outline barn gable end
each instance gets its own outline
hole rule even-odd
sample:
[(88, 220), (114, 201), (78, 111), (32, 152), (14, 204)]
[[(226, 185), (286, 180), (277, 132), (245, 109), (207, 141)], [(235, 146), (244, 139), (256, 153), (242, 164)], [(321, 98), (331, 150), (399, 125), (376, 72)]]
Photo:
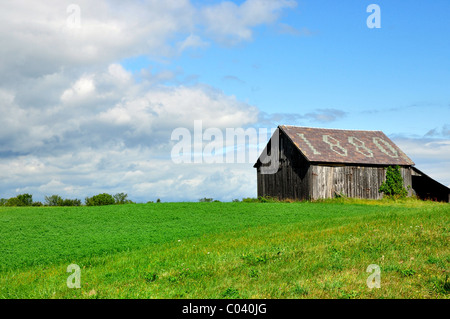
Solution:
[[(268, 196), (280, 198), (287, 198), (298, 199), (309, 198), (310, 180), (311, 175), (310, 168), (310, 163), (298, 149), (289, 139), (282, 130), (278, 129), (273, 133), (279, 137), (279, 147), (277, 151), (279, 152), (279, 165), (277, 171), (273, 174), (262, 174), (261, 169), (262, 165), (260, 159), (255, 166), (258, 172), (257, 174), (258, 196)], [(269, 141), (268, 147), (270, 151), (271, 146)]]

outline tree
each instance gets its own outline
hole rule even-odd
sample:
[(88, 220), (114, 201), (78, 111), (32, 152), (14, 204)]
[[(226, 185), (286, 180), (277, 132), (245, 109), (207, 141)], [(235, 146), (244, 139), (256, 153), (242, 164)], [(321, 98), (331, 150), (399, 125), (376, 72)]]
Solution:
[(10, 198), (6, 201), (5, 206), (11, 207), (16, 206), (25, 206), (23, 202), (21, 201), (16, 197), (11, 197), (13, 198)]
[(58, 195), (53, 195), (51, 196), (45, 196), (45, 204), (48, 206), (61, 206), (63, 199)]
[(381, 192), (388, 196), (397, 197), (401, 198), (406, 197), (408, 193), (406, 189), (404, 188), (403, 183), (403, 179), (401, 173), (400, 168), (397, 164), (396, 166), (389, 166), (386, 171), (386, 179), (379, 188), (379, 192)]
[(24, 205), (22, 206), (31, 206), (33, 203), (32, 195), (30, 194), (22, 194), (17, 196), (18, 200), (22, 202)]
[(127, 200), (128, 195), (124, 193), (118, 193), (114, 195), (115, 203), (116, 204), (127, 204), (132, 202), (129, 200)]
[(22, 194), (15, 197), (11, 198), (10, 198), (6, 201), (5, 206), (32, 206), (33, 202), (32, 197), (32, 195), (28, 194)]

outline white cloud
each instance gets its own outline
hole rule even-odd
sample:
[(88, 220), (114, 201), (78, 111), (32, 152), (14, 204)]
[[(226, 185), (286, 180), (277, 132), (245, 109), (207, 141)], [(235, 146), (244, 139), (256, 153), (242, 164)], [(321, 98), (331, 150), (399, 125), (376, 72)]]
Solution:
[(118, 81), (118, 83), (123, 84), (129, 83), (132, 77), (131, 73), (127, 71), (119, 64), (110, 64), (108, 68), (108, 72), (112, 77), (113, 79)]
[(282, 9), (288, 8), (292, 8), (296, 6), (296, 2), (287, 0), (247, 0), (240, 5), (227, 1), (211, 6), (204, 8), (201, 13), (204, 20), (207, 31), (214, 39), (225, 44), (232, 45), (244, 41), (248, 41), (252, 39), (253, 33), (252, 28), (259, 25), (274, 23), (278, 18)]
[(82, 98), (89, 95), (95, 91), (95, 86), (91, 77), (83, 77), (77, 81), (71, 88), (64, 91), (61, 97), (62, 102), (67, 102), (78, 98)]
[(203, 40), (202, 40), (200, 36), (194, 34), (190, 34), (185, 40), (181, 41), (177, 44), (178, 46), (179, 53), (181, 53), (187, 49), (190, 48), (204, 48), (209, 46), (209, 43)]
[[(0, 47), (0, 72), (4, 75), (2, 79), (4, 84), (6, 79), (28, 77), (36, 78), (48, 74), (88, 67), (102, 67), (131, 56), (148, 55), (152, 57), (171, 56), (178, 54), (189, 47), (206, 47), (207, 43), (197, 31), (206, 30), (207, 35), (218, 41), (224, 40), (228, 43), (237, 43), (252, 39), (252, 28), (276, 21), (283, 9), (292, 8), (297, 3), (287, 0), (248, 0), (239, 5), (227, 1), (212, 5), (196, 8), (187, 0), (123, 2), (102, 0), (95, 1), (81, 0), (76, 2), (80, 10), (80, 28), (72, 28), (68, 22), (72, 13), (66, 11), (72, 1), (51, 0), (47, 1), (3, 0), (0, 15), (1, 26), (0, 33), (0, 42), (7, 44)], [(178, 40), (184, 34), (183, 41)]]
[(422, 171), (439, 182), (450, 187), (450, 140), (444, 139), (416, 138), (403, 138), (399, 137), (392, 140), (415, 162), (415, 166)]
[(70, 3), (69, 1), (15, 1), (3, 1), (0, 16), (2, 27), (0, 34), (0, 41), (9, 45), (0, 47), (0, 70), (4, 73), (35, 77), (57, 72), (62, 68), (69, 68), (109, 64), (122, 58), (140, 54), (161, 55), (170, 54), (171, 49), (167, 42), (179, 32), (187, 32), (194, 27), (194, 10), (189, 1), (148, 1), (123, 4), (119, 2), (102, 0), (96, 1), (81, 0), (76, 2), (80, 9), (80, 28), (69, 28), (66, 21), (70, 15), (66, 10)]
[(402, 139), (398, 138), (398, 143), (405, 151), (410, 157), (419, 160), (424, 159), (436, 161), (449, 160), (450, 158), (450, 140), (436, 139), (435, 140), (429, 139), (414, 139), (412, 138), (408, 139), (404, 138)]
[(164, 151), (159, 151), (155, 149), (138, 147), (125, 149), (117, 148), (99, 149), (95, 152), (88, 149), (77, 150), (77, 154), (50, 155), (37, 157), (31, 156), (0, 160), (0, 177), (7, 182), (3, 187), (1, 197), (11, 197), (24, 192), (33, 194), (35, 200), (44, 200), (44, 196), (55, 194), (68, 198), (77, 198), (81, 199), (102, 192), (108, 192), (112, 194), (123, 192), (128, 193), (131, 199), (139, 202), (154, 201), (158, 198), (165, 200), (196, 200), (205, 196), (223, 200), (256, 196), (256, 174), (251, 164), (176, 164), (169, 160), (157, 157), (166, 155)]
[[(0, 119), (0, 127), (5, 127), (9, 137), (1, 147), (1, 151), (16, 152), (24, 155), (0, 158), (0, 178), (5, 181), (0, 190), (3, 196), (13, 196), (12, 191), (33, 193), (36, 199), (43, 200), (44, 196), (57, 193), (63, 196), (80, 198), (100, 191), (127, 192), (137, 201), (156, 200), (147, 196), (152, 193), (163, 199), (179, 200), (195, 199), (202, 197), (201, 192), (210, 191), (210, 185), (215, 182), (208, 179), (212, 175), (217, 174), (217, 183), (222, 184), (229, 181), (220, 172), (229, 167), (221, 165), (179, 166), (172, 162), (170, 155), (172, 142), (171, 133), (177, 126), (192, 129), (195, 120), (202, 120), (205, 128), (210, 127), (242, 127), (256, 123), (259, 110), (207, 85), (185, 86), (154, 86), (146, 82), (136, 83), (123, 68), (117, 65), (110, 65), (102, 72), (82, 76), (63, 90), (60, 104), (55, 107), (46, 109), (28, 109), (15, 104), (13, 94), (3, 90), (0, 95), (8, 116)], [(226, 190), (218, 189), (213, 197), (224, 198), (243, 190), (240, 185), (232, 184)], [(242, 168), (239, 177), (254, 172), (249, 164), (245, 172)], [(248, 184), (244, 194), (250, 196), (254, 185)]]

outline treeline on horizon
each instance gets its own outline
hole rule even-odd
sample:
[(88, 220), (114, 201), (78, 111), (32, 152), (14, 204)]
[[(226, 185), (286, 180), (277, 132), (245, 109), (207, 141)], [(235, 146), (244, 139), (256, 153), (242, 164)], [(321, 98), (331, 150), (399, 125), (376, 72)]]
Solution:
[[(14, 197), (8, 199), (2, 198), (0, 200), (0, 206), (14, 207), (27, 206), (33, 206), (37, 207), (42, 206), (83, 206), (81, 199), (64, 199), (58, 195), (45, 196), (45, 202), (43, 203), (39, 201), (33, 201), (32, 194), (21, 194)], [(127, 199), (128, 195), (124, 193), (118, 193), (114, 195), (104, 193), (85, 198), (84, 205), (89, 206), (114, 205), (127, 204), (131, 204), (135, 202)]]
[[(60, 195), (45, 196), (45, 202), (43, 203), (39, 201), (33, 201), (31, 194), (22, 194), (8, 199), (0, 198), (0, 206), (13, 207), (33, 206), (36, 207), (67, 206), (95, 206), (110, 205), (133, 204), (137, 203), (128, 199), (128, 195), (124, 193), (119, 193), (112, 195), (106, 193), (102, 193), (91, 197), (85, 197), (84, 205), (80, 199), (63, 199)], [(242, 198), (242, 200), (234, 199), (230, 202), (255, 203), (294, 202), (297, 200), (286, 199), (282, 200), (268, 196), (260, 196), (256, 198), (250, 197)], [(221, 201), (205, 197), (197, 200), (201, 203), (219, 202)], [(156, 203), (161, 203), (161, 199), (157, 198)], [(147, 204), (155, 203), (153, 201), (148, 201)]]

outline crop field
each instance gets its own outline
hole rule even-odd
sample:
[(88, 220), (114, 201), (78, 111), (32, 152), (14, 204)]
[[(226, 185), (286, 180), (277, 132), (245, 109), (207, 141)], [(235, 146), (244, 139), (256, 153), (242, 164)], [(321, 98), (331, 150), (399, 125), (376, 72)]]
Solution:
[[(322, 202), (276, 203), (249, 203), (237, 202), (132, 204), (94, 207), (0, 207), (0, 298), (199, 298), (287, 299), (312, 298), (449, 298), (450, 284), (450, 204), (409, 200), (398, 201), (331, 200)], [(66, 268), (72, 263), (80, 267), (80, 288), (69, 288), (66, 281), (71, 274)], [(379, 288), (369, 288), (367, 281), (372, 272), (366, 272), (369, 265), (379, 265)]]

